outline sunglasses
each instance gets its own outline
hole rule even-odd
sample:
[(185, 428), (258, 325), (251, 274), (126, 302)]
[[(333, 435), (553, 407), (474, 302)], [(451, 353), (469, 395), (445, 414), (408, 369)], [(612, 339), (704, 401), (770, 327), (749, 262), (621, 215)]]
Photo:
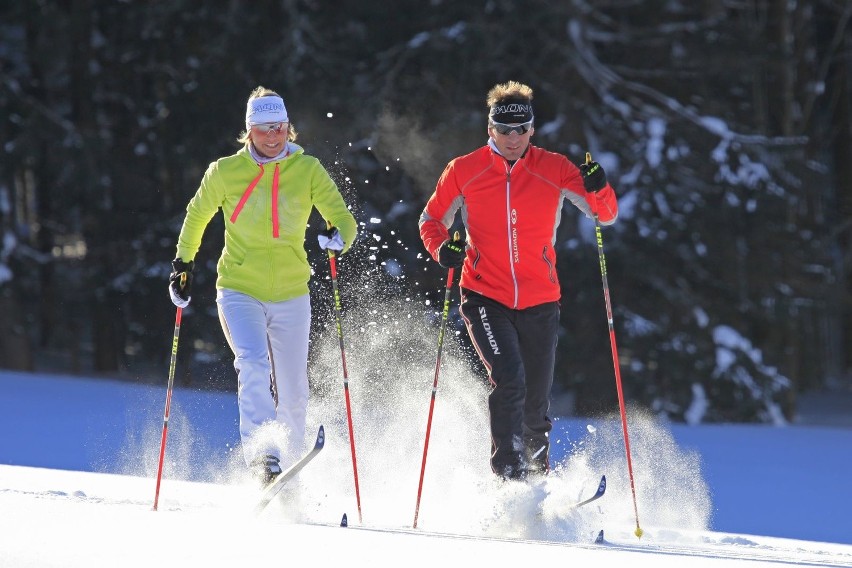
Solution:
[(285, 122), (281, 122), (277, 123), (257, 124), (252, 125), (252, 128), (256, 129), (260, 133), (266, 134), (270, 132), (274, 132), (276, 134), (280, 134), (285, 127), (289, 123)]
[(512, 125), (491, 121), (490, 122), (490, 126), (496, 130), (500, 135), (507, 135), (512, 132), (516, 132), (519, 134), (526, 134), (533, 126), (533, 120), (522, 124)]

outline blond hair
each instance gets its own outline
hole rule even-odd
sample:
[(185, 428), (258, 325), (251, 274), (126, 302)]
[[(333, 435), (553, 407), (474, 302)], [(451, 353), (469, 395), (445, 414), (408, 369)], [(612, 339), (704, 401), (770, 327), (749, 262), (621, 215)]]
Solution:
[[(280, 96), (277, 92), (262, 86), (257, 86), (251, 93), (248, 99), (248, 101), (265, 96)], [(245, 129), (240, 135), (237, 140), (241, 144), (246, 145), (251, 141), (249, 129)], [(288, 141), (295, 141), (298, 135), (291, 120), (288, 125)]]
[(505, 83), (497, 84), (491, 88), (486, 97), (486, 104), (489, 108), (502, 101), (508, 98), (516, 99), (523, 99), (529, 102), (533, 100), (533, 91), (528, 85), (515, 81), (509, 81)]

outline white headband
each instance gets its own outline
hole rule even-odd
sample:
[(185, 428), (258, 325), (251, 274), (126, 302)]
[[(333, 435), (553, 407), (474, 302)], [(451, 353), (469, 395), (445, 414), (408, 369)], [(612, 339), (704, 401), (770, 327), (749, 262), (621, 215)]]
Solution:
[(287, 111), (282, 98), (276, 95), (268, 95), (248, 100), (247, 104), (246, 113), (246, 124), (247, 128), (254, 124), (285, 122), (289, 122)]

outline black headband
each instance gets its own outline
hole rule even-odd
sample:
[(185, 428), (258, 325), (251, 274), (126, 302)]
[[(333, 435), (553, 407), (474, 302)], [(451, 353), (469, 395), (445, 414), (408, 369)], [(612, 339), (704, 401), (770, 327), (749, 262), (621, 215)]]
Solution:
[(505, 99), (497, 102), (490, 108), (489, 119), (494, 122), (509, 124), (524, 123), (532, 121), (534, 116), (533, 109), (530, 100), (515, 98), (513, 99)]

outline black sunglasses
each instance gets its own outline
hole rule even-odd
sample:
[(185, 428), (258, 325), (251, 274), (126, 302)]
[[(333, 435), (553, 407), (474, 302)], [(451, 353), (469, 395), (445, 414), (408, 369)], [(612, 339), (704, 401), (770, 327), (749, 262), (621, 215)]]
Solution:
[(495, 129), (500, 135), (507, 135), (512, 132), (516, 132), (519, 134), (526, 134), (533, 126), (533, 120), (522, 124), (512, 125), (491, 121), (490, 122), (491, 127)]

